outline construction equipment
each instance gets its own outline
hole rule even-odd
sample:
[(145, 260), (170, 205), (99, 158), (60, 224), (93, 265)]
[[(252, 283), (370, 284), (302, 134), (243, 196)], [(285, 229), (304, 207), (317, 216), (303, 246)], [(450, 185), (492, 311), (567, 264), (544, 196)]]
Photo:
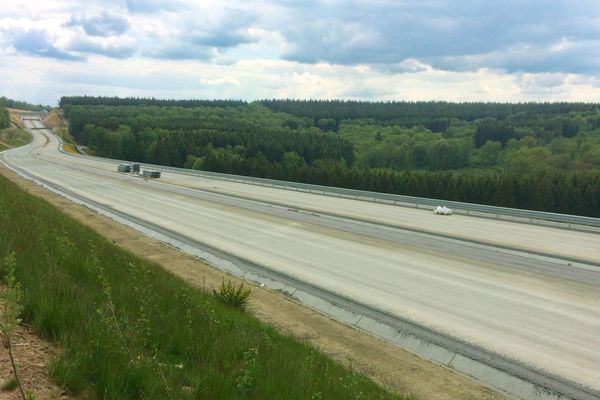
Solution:
[(160, 171), (144, 170), (142, 174), (143, 177), (148, 178), (159, 178), (161, 177), (161, 173)]
[(131, 171), (131, 165), (129, 164), (119, 164), (118, 167), (118, 172), (126, 173), (130, 173)]

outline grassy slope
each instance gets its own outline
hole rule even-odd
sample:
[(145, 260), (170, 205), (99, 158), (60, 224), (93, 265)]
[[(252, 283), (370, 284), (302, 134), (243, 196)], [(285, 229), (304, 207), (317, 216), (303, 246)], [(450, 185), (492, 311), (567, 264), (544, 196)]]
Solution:
[(6, 145), (4, 147), (12, 148), (17, 147), (30, 143), (32, 139), (31, 133), (19, 128), (7, 128), (9, 129), (0, 130), (0, 141)]
[(65, 150), (71, 152), (77, 153), (78, 151), (74, 148), (75, 140), (68, 131), (68, 121), (62, 117), (62, 112), (54, 110), (47, 114), (47, 115), (43, 120), (44, 125), (49, 128), (52, 129), (54, 134), (62, 138), (67, 143), (65, 146)]
[(296, 399), (395, 398), (364, 377), (354, 374), (307, 345), (277, 332), (248, 315), (220, 304), (209, 294), (193, 289), (167, 272), (116, 247), (99, 235), (68, 217), (44, 201), (27, 194), (0, 175), (0, 258), (16, 251), (18, 275), (24, 289), (25, 318), (40, 335), (59, 342), (64, 351), (63, 356), (52, 364), (53, 379), (76, 393), (91, 387), (97, 398), (111, 399), (134, 398), (215, 398)]
[(17, 147), (30, 143), (32, 139), (32, 136), (26, 131), (21, 129), (17, 129), (5, 142), (7, 144), (12, 147)]
[(9, 111), (10, 119), (11, 123), (17, 127), (21, 128), (25, 127), (19, 116), (19, 112), (23, 110), (21, 110), (8, 108), (6, 109)]

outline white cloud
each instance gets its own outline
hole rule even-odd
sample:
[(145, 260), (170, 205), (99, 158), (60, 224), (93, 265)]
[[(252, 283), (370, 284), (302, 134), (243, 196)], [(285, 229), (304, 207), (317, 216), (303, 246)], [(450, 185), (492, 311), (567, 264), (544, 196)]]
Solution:
[(124, 34), (129, 28), (129, 23), (126, 18), (121, 16), (104, 11), (97, 15), (85, 15), (81, 17), (73, 17), (64, 24), (66, 27), (81, 26), (86, 33), (91, 36), (99, 36), (103, 37)]
[(375, 100), (532, 101), (561, 100), (598, 101), (600, 95), (600, 12), (593, 0), (513, 0), (485, 5), (475, 0), (440, 2), (308, 0), (304, 2), (265, 0), (254, 1), (180, 0), (173, 2), (129, 0), (57, 0), (42, 2), (23, 0), (5, 4), (0, 11), (0, 85), (4, 96), (54, 104), (59, 96), (66, 94), (108, 94), (165, 97), (225, 97), (248, 99), (279, 97), (347, 98)]
[(227, 77), (223, 77), (214, 79), (201, 79), (202, 84), (213, 85), (241, 85), (240, 81), (235, 78), (230, 76), (225, 76)]

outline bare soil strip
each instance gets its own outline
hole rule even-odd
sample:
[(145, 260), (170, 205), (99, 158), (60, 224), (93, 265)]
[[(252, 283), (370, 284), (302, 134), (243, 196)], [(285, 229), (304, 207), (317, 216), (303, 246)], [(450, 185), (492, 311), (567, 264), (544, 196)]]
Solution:
[[(65, 393), (61, 388), (51, 382), (48, 373), (48, 366), (51, 359), (57, 356), (59, 350), (56, 346), (47, 342), (35, 335), (25, 326), (17, 326), (11, 339), (13, 343), (13, 353), (17, 362), (19, 375), (24, 391), (33, 394), (37, 400), (65, 400), (74, 398)], [(8, 352), (0, 338), (0, 387), (13, 378), (12, 368)], [(14, 390), (6, 391), (0, 390), (0, 399), (7, 400), (20, 400), (19, 390), (15, 388)], [(2, 314), (2, 307), (0, 307), (0, 317)]]
[[(253, 285), (249, 311), (261, 320), (272, 325), (285, 332), (308, 342), (320, 349), (334, 359), (346, 365), (351, 364), (353, 368), (398, 393), (410, 393), (420, 399), (479, 399), (492, 400), (513, 398), (484, 386), (468, 377), (422, 359), (407, 351), (331, 319), (279, 293)], [(132, 229), (117, 223), (95, 212), (52, 193), (0, 166), (0, 172), (30, 193), (46, 200), (68, 215), (87, 225), (119, 246), (142, 258), (152, 261), (185, 280), (195, 287), (204, 288), (217, 287), (224, 278), (235, 282), (239, 280), (197, 259), (180, 252), (158, 241), (151, 239)]]
[(55, 111), (51, 111), (51, 112), (47, 114), (45, 118), (43, 120), (44, 125), (50, 129), (56, 128), (60, 127), (60, 118), (57, 112)]

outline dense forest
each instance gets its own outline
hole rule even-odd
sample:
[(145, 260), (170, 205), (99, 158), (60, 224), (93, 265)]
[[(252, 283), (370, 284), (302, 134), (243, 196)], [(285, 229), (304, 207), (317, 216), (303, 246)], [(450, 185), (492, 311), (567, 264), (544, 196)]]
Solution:
[(382, 123), (410, 127), (420, 124), (435, 132), (444, 130), (451, 119), (470, 121), (487, 117), (503, 119), (510, 115), (522, 113), (529, 115), (548, 115), (565, 114), (571, 112), (586, 112), (598, 110), (599, 104), (585, 103), (483, 103), (479, 102), (465, 103), (453, 103), (440, 101), (420, 102), (376, 102), (333, 100), (262, 100), (258, 102), (275, 112), (283, 112), (317, 119), (333, 119), (337, 124), (344, 120), (365, 119), (372, 119)]
[(175, 166), (401, 194), (593, 216), (600, 215), (600, 105), (580, 103), (537, 103), (515, 104), (487, 103), (401, 102), (376, 103), (341, 101), (268, 100), (249, 103), (234, 101), (127, 99), (108, 97), (65, 97), (60, 100), (73, 137), (98, 155)]

